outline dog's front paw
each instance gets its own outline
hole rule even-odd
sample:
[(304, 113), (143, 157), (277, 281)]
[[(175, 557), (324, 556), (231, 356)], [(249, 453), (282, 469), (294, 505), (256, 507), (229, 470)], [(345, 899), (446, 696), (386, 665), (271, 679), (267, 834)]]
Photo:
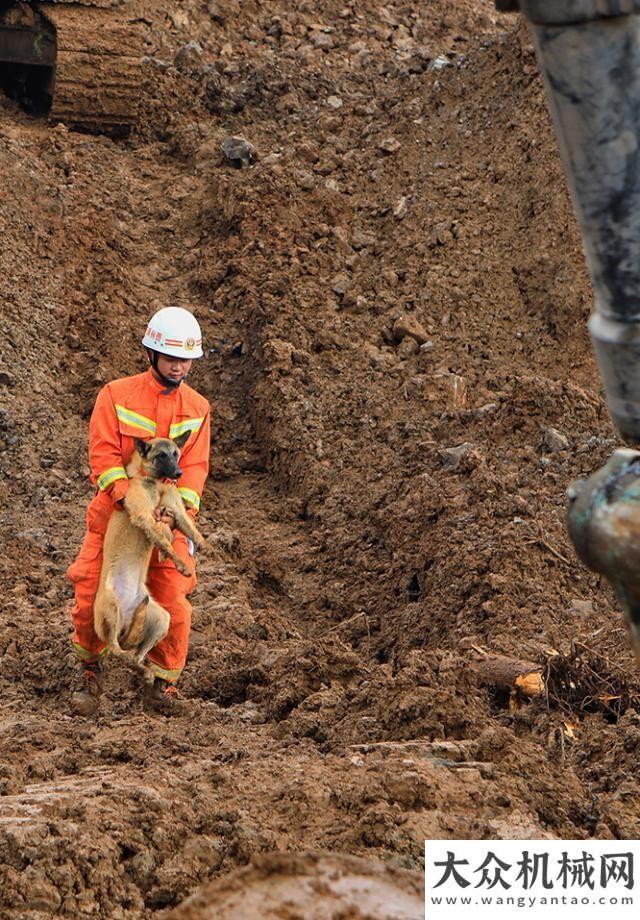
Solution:
[(173, 543), (175, 536), (172, 530), (166, 523), (156, 522), (154, 525), (156, 532), (164, 539), (169, 543)]
[(182, 560), (178, 559), (174, 562), (177, 569), (182, 575), (186, 577), (190, 577), (192, 573), (188, 566), (182, 561)]

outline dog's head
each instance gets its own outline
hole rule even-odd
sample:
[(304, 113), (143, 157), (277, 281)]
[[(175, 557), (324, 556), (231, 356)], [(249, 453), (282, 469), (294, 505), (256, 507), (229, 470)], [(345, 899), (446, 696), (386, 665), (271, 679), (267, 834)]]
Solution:
[(148, 476), (155, 479), (178, 479), (182, 474), (178, 461), (182, 449), (192, 431), (188, 430), (174, 439), (164, 438), (156, 438), (146, 441), (136, 438), (135, 446), (142, 461), (141, 470)]

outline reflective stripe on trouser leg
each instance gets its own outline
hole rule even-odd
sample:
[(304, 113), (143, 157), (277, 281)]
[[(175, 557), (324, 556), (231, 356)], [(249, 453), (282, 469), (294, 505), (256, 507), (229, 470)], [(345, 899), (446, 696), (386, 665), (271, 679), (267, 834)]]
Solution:
[(87, 531), (79, 555), (67, 570), (67, 575), (74, 585), (75, 595), (75, 603), (71, 613), (74, 627), (73, 644), (77, 655), (81, 660), (92, 661), (108, 652), (106, 645), (97, 635), (94, 628), (93, 604), (98, 589), (102, 556), (102, 535)]
[(177, 680), (186, 662), (191, 622), (192, 607), (186, 595), (194, 589), (196, 582), (194, 560), (189, 554), (186, 540), (182, 534), (177, 534), (173, 547), (180, 558), (187, 562), (193, 573), (191, 578), (181, 575), (170, 560), (159, 562), (156, 551), (153, 552), (147, 583), (151, 596), (169, 612), (171, 618), (168, 633), (150, 652), (147, 657), (147, 664), (156, 676), (172, 681)]

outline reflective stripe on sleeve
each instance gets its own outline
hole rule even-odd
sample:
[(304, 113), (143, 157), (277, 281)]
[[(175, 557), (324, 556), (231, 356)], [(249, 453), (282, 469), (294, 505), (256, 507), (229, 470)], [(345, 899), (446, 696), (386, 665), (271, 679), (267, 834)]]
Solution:
[(124, 407), (115, 403), (116, 414), (119, 420), (130, 427), (138, 428), (147, 433), (155, 435), (156, 431), (156, 424), (153, 420), (149, 419), (130, 409)]
[(179, 487), (178, 490), (183, 500), (188, 503), (194, 507), (198, 510), (200, 506), (200, 497), (196, 491), (183, 487)]
[(121, 479), (128, 479), (125, 469), (122, 467), (115, 467), (107, 470), (100, 474), (97, 479), (98, 488), (103, 491), (111, 485), (114, 481)]
[(175, 423), (170, 426), (169, 436), (172, 440), (189, 430), (195, 433), (200, 429), (204, 421), (204, 417), (199, 418), (186, 419), (178, 423)]

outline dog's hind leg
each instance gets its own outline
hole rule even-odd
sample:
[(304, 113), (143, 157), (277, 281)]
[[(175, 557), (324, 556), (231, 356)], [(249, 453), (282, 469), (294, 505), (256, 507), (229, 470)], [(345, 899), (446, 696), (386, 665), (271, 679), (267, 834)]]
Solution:
[(110, 649), (115, 652), (121, 652), (119, 639), (121, 618), (120, 606), (117, 595), (113, 589), (113, 580), (111, 571), (108, 571), (105, 582), (100, 587), (93, 603), (93, 625), (96, 632), (103, 642), (106, 642)]
[(143, 664), (147, 654), (168, 632), (170, 621), (170, 616), (169, 612), (152, 598), (149, 598), (144, 623), (144, 631), (141, 643), (136, 652), (135, 656), (138, 663)]
[(110, 579), (108, 575), (106, 585), (98, 591), (94, 603), (94, 627), (99, 638), (107, 644), (112, 651), (118, 652), (122, 651), (119, 642), (119, 635), (121, 618), (119, 604), (116, 596), (109, 584)]

